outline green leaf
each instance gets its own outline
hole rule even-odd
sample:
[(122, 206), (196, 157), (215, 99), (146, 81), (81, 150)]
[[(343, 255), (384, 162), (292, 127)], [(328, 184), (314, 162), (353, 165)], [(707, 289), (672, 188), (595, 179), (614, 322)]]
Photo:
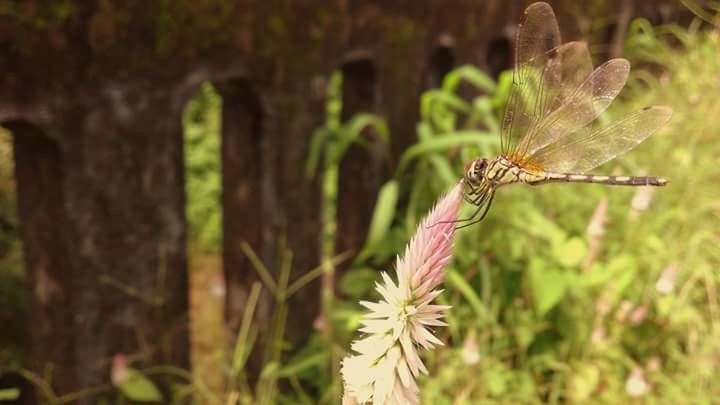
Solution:
[(514, 333), (518, 346), (525, 350), (533, 341), (535, 337), (535, 333), (531, 327), (526, 325), (520, 325), (515, 328)]
[(559, 302), (563, 297), (567, 289), (570, 282), (569, 273), (565, 271), (547, 268), (543, 268), (543, 262), (534, 259), (531, 263), (529, 271), (529, 279), (532, 292), (534, 305), (539, 315), (543, 316)]
[(277, 377), (277, 373), (279, 372), (279, 366), (277, 362), (273, 361), (270, 362), (264, 366), (260, 374), (260, 379), (264, 379)]
[(438, 108), (449, 107), (461, 112), (470, 112), (471, 109), (469, 104), (464, 100), (458, 96), (450, 92), (439, 90), (431, 90), (424, 93), (421, 97), (421, 116), (427, 118), (431, 116), (433, 109)]
[(368, 143), (366, 138), (362, 136), (363, 130), (367, 127), (371, 127), (375, 129), (375, 133), (384, 145), (389, 144), (389, 132), (387, 125), (383, 119), (373, 114), (365, 113), (360, 113), (355, 115), (337, 131), (338, 135), (336, 142), (327, 150), (328, 156), (327, 158), (331, 166), (338, 166), (343, 158), (345, 154), (352, 144), (357, 144), (368, 147)]
[(481, 97), (477, 97), (473, 103), (473, 113), (469, 120), (471, 122), (478, 119), (487, 127), (490, 132), (499, 133), (500, 129), (498, 121), (493, 113), (493, 106), (490, 99), (485, 96)]
[(370, 250), (383, 240), (391, 225), (396, 211), (399, 189), (399, 183), (394, 180), (390, 180), (380, 190), (373, 214), (365, 245), (362, 252), (358, 256), (357, 261), (362, 261), (370, 254)]
[(368, 292), (372, 289), (374, 282), (378, 277), (378, 273), (376, 270), (366, 267), (359, 268), (353, 268), (344, 275), (340, 281), (339, 288), (342, 293), (350, 297), (357, 299), (367, 296)]
[(530, 211), (526, 213), (529, 215), (529, 220), (527, 226), (527, 232), (533, 235), (546, 240), (553, 246), (561, 245), (566, 241), (567, 237), (566, 232), (554, 222), (550, 220), (538, 211)]
[(588, 272), (583, 274), (580, 279), (582, 286), (587, 287), (594, 287), (601, 286), (608, 282), (614, 275), (609, 271), (607, 269), (605, 265), (601, 263), (594, 263)]
[(489, 93), (493, 93), (496, 89), (496, 85), (492, 79), (486, 74), (483, 71), (472, 65), (463, 65), (453, 70), (445, 76), (442, 86), (443, 90), (451, 92), (455, 92), (461, 81), (464, 80), (470, 83), (474, 86), (483, 90)]
[(419, 122), (416, 126), (416, 131), (418, 138), (421, 142), (427, 141), (433, 138), (434, 135), (431, 126), (426, 122)]
[(485, 383), (489, 392), (491, 396), (495, 397), (499, 397), (504, 395), (507, 390), (507, 384), (508, 382), (506, 373), (501, 370), (489, 370), (485, 375)]
[(428, 153), (443, 151), (466, 144), (472, 144), (476, 145), (485, 153), (489, 154), (491, 146), (494, 146), (497, 142), (497, 138), (490, 132), (471, 130), (473, 131), (458, 131), (451, 134), (447, 134), (430, 139), (416, 144), (410, 147), (401, 155), (396, 172), (399, 174), (403, 172), (408, 164), (414, 159)]
[(315, 130), (311, 138), (309, 146), (308, 156), (306, 164), (306, 178), (312, 179), (317, 169), (325, 144), (331, 136), (332, 132), (322, 127)]
[(374, 129), (381, 142), (388, 145), (390, 141), (390, 136), (388, 127), (386, 121), (378, 115), (367, 113), (358, 113), (353, 116), (343, 128), (344, 135), (354, 140), (355, 138), (359, 137), (362, 132), (366, 127), (370, 127)]
[(323, 351), (296, 360), (282, 368), (277, 372), (277, 376), (284, 378), (295, 376), (310, 368), (327, 364), (330, 355), (329, 351)]
[(582, 366), (570, 376), (568, 387), (568, 394), (571, 400), (582, 402), (589, 399), (592, 394), (595, 390), (599, 382), (599, 369), (595, 366), (590, 364)]
[(530, 372), (521, 371), (513, 375), (511, 390), (515, 394), (515, 398), (529, 398), (535, 395), (537, 388), (535, 384), (535, 380)]
[(472, 286), (467, 282), (463, 276), (454, 270), (449, 270), (448, 273), (447, 280), (448, 284), (458, 290), (468, 302), (473, 309), (479, 319), (487, 319), (487, 310), (483, 304), (480, 297), (476, 293)]
[(430, 156), (429, 158), (432, 165), (437, 175), (442, 181), (444, 186), (449, 187), (455, 184), (460, 180), (461, 176), (454, 171), (449, 161), (441, 156)]
[(499, 77), (497, 86), (492, 98), (492, 103), (493, 107), (497, 110), (501, 109), (505, 104), (508, 98), (510, 90), (513, 84), (513, 72), (508, 70), (501, 73)]
[(19, 388), (9, 388), (5, 389), (0, 389), (0, 401), (9, 401), (18, 399), (20, 395), (20, 391)]
[(117, 386), (121, 393), (127, 398), (133, 401), (144, 402), (158, 402), (162, 401), (162, 395), (153, 382), (143, 375), (140, 371), (131, 368), (127, 368), (126, 373), (126, 377)]
[(566, 267), (574, 267), (579, 266), (586, 254), (587, 248), (585, 243), (580, 237), (572, 237), (562, 243), (555, 245), (553, 249), (553, 254), (560, 264)]
[(635, 260), (631, 255), (621, 255), (614, 258), (608, 265), (608, 271), (614, 275), (612, 282), (614, 286), (616, 295), (622, 295), (623, 291), (628, 287), (635, 277), (637, 270)]

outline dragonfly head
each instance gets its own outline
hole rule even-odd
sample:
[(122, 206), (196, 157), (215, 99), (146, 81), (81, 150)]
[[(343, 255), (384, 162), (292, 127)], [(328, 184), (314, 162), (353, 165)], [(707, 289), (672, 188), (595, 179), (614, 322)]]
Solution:
[(484, 179), (485, 170), (488, 165), (488, 160), (484, 158), (478, 158), (468, 163), (465, 167), (465, 172), (464, 177), (466, 182), (473, 187), (477, 187), (480, 186)]

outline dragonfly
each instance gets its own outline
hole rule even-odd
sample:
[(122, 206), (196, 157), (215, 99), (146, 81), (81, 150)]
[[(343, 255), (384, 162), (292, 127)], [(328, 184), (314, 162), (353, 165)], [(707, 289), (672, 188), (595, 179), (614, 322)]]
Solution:
[(641, 186), (664, 186), (668, 181), (662, 177), (646, 176), (612, 176), (585, 174), (589, 171), (629, 151), (670, 121), (672, 110), (665, 106), (651, 106), (632, 113), (602, 128), (593, 127), (592, 123), (605, 111), (625, 85), (630, 68), (629, 62), (623, 58), (612, 59), (593, 69), (587, 44), (579, 41), (560, 44), (560, 32), (552, 7), (543, 1), (528, 6), (520, 20), (515, 39), (513, 79), (500, 131), (500, 155), (494, 159), (476, 158), (465, 166), (464, 181), (466, 185), (465, 200), (477, 207), (471, 216), (457, 222), (468, 222), (464, 227), (483, 220), (487, 214), (497, 189), (503, 186), (516, 183), (535, 185), (551, 183), (596, 183), (608, 185)]

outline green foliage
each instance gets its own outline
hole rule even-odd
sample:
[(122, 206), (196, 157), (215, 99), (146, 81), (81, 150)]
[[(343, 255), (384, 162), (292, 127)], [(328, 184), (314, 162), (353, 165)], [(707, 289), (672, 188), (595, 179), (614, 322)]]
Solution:
[[(551, 185), (535, 188), (516, 186), (499, 191), (489, 217), (482, 223), (459, 232), (454, 262), (449, 270), (444, 302), (453, 305), (446, 334), (447, 347), (428, 354), (431, 374), (421, 383), (424, 403), (518, 403), (595, 401), (605, 403), (631, 402), (630, 375), (641, 369), (646, 388), (640, 395), (649, 402), (708, 403), (720, 390), (716, 378), (720, 348), (718, 297), (720, 253), (720, 216), (717, 203), (720, 199), (717, 135), (720, 129), (720, 80), (720, 45), (717, 32), (673, 26), (653, 27), (640, 19), (631, 25), (625, 52), (635, 65), (627, 89), (603, 119), (610, 120), (650, 104), (670, 104), (676, 112), (671, 124), (635, 150), (596, 170), (600, 173), (627, 175), (646, 172), (670, 178), (670, 185), (647, 196), (645, 190), (588, 185)], [(389, 185), (392, 198), (379, 194), (376, 215), (386, 218), (389, 212), (396, 217), (374, 232), (355, 266), (359, 269), (384, 267), (400, 251), (436, 197), (461, 178), (464, 163), (477, 156), (494, 156), (498, 150), (497, 135), (511, 78), (507, 72), (495, 83), (478, 70), (464, 65), (449, 74), (440, 89), (428, 91), (421, 98), (421, 122), (417, 124), (418, 142), (403, 153)], [(589, 233), (594, 212), (604, 198), (608, 200), (606, 230), (598, 236)], [(664, 292), (655, 285), (674, 264), (680, 269), (672, 291)], [(465, 81), (480, 94), (470, 101), (458, 96), (459, 81)], [(355, 286), (365, 278), (350, 272), (340, 284)], [(356, 309), (343, 319), (357, 319), (361, 312)], [(467, 343), (470, 336), (477, 340), (475, 349)], [(480, 360), (471, 362), (473, 349)], [(346, 323), (350, 334), (356, 324)]]
[(9, 388), (5, 389), (0, 389), (0, 401), (9, 401), (16, 400), (20, 395), (20, 390), (17, 388)]
[(221, 188), (220, 149), (220, 140), (222, 99), (210, 83), (204, 83), (195, 97), (188, 104), (183, 116), (185, 144), (186, 192), (187, 197), (186, 206), (186, 213), (188, 221), (190, 240), (204, 250), (209, 251), (218, 251), (222, 238), (222, 213), (220, 208)]
[[(14, 179), (14, 166), (11, 134), (0, 126), (0, 323), (5, 324), (10, 330), (19, 328), (27, 310), (24, 275), (16, 206), (16, 189)], [(22, 342), (18, 341), (19, 333), (8, 333), (0, 335), (0, 373), (7, 367), (16, 367), (20, 365), (22, 358)]]
[(399, 185), (397, 181), (392, 180), (388, 182), (380, 189), (368, 231), (365, 247), (358, 255), (356, 261), (363, 261), (371, 251), (378, 249), (380, 245), (384, 242), (386, 236), (390, 229), (396, 212), (398, 199)]
[(118, 390), (128, 399), (132, 401), (143, 402), (156, 402), (162, 400), (162, 395), (152, 381), (146, 377), (139, 371), (132, 368), (126, 368), (125, 373), (127, 374), (121, 383), (120, 381), (117, 385)]

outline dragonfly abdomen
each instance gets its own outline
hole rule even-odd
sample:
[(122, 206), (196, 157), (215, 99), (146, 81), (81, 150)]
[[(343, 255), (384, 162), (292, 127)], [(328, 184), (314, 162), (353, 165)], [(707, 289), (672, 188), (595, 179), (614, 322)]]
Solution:
[(551, 173), (545, 173), (545, 176), (540, 180), (529, 183), (532, 184), (538, 184), (562, 182), (595, 183), (599, 184), (614, 185), (641, 186), (663, 186), (667, 184), (666, 178), (651, 176), (614, 176), (592, 175), (573, 174)]

